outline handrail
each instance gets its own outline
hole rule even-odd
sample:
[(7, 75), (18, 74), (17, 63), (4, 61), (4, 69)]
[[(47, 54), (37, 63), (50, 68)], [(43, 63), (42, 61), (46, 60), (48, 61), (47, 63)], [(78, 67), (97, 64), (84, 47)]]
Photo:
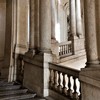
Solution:
[(73, 42), (71, 41), (65, 41), (67, 42), (63, 42), (59, 43), (59, 47), (61, 45), (70, 44)]
[(60, 71), (64, 73), (66, 73), (70, 75), (74, 76), (78, 78), (79, 77), (79, 73), (80, 71), (76, 69), (71, 68), (64, 66), (52, 63), (50, 63), (49, 68), (55, 70)]

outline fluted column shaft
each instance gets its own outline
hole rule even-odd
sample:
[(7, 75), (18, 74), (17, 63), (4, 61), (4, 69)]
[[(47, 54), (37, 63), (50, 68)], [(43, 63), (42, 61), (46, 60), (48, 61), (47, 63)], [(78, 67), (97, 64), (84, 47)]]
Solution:
[(96, 38), (97, 40), (96, 33), (96, 22), (95, 7), (95, 2), (97, 1), (93, 0), (89, 1), (91, 0), (84, 0), (84, 7), (85, 9), (84, 10), (85, 14), (84, 12), (85, 16), (85, 34), (86, 38), (85, 36), (86, 40), (86, 45), (87, 59), (87, 65), (99, 64), (97, 63), (99, 63), (98, 60), (97, 46), (97, 42)]
[(76, 36), (76, 18), (75, 5), (75, 0), (70, 0), (70, 33), (72, 36)]
[(42, 52), (46, 52), (50, 51), (51, 47), (51, 1), (49, 0), (40, 0), (40, 49)]

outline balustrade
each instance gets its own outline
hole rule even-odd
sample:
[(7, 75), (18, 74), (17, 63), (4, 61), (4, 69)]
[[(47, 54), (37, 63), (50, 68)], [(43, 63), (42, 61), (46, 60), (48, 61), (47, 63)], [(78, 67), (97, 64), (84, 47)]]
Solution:
[(59, 56), (62, 57), (70, 55), (72, 55), (72, 41), (69, 41), (65, 42), (59, 43)]
[(79, 76), (79, 70), (77, 70), (66, 67), (59, 65), (55, 65), (57, 64), (50, 63), (50, 82), (49, 80), (50, 85), (50, 89), (54, 91), (59, 93), (67, 98), (71, 98), (73, 100), (80, 100), (81, 95), (80, 91), (80, 87), (79, 83), (80, 85)]

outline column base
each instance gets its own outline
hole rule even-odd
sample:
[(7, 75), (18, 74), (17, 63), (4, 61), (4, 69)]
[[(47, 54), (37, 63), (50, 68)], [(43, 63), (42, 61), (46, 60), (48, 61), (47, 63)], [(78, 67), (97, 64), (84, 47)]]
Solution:
[(53, 61), (52, 60), (52, 58), (51, 54), (45, 53), (41, 53), (37, 55), (36, 55), (32, 58), (24, 57), (25, 66), (24, 67), (24, 78), (23, 85), (29, 89), (37, 93), (37, 95), (44, 97), (48, 96), (49, 95), (49, 91), (48, 86), (49, 88), (48, 84), (49, 86), (48, 82), (49, 84), (49, 62)]
[(81, 89), (82, 99), (80, 100), (100, 100), (100, 66), (99, 64), (97, 68), (95, 65), (95, 68), (86, 68), (82, 69), (80, 73), (79, 78), (81, 82)]
[(99, 66), (100, 62), (99, 60), (95, 60), (95, 61), (88, 62), (87, 60), (86, 67), (87, 68), (92, 68), (99, 67), (100, 65)]

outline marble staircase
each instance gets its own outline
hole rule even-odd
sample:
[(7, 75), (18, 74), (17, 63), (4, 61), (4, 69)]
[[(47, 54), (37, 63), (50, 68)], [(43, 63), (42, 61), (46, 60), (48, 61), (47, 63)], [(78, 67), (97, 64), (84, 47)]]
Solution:
[(42, 99), (42, 98), (37, 96), (36, 93), (34, 93), (25, 88), (18, 83), (16, 82), (9, 82), (8, 84), (8, 82), (4, 80), (0, 80), (0, 100), (45, 100), (44, 98)]

